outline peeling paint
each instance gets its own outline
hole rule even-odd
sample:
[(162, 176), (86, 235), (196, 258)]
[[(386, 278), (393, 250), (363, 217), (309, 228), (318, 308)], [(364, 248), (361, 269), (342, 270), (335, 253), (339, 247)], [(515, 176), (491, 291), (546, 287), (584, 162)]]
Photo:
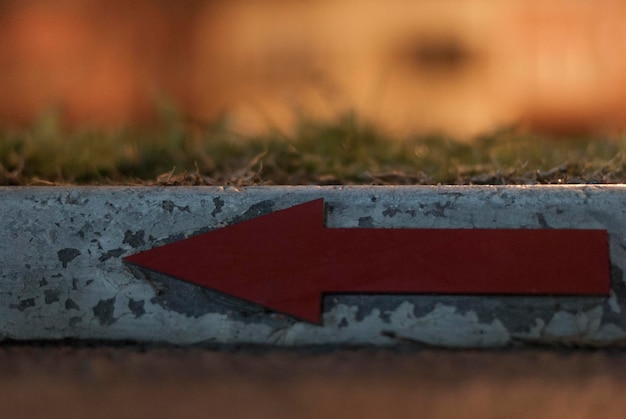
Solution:
[(386, 217), (394, 217), (397, 213), (401, 211), (399, 208), (393, 207), (388, 207), (381, 213)]
[(80, 310), (80, 308), (71, 298), (67, 298), (65, 302), (65, 309), (68, 310)]
[(51, 304), (59, 301), (60, 290), (44, 290), (44, 300), (46, 304)]
[(540, 335), (545, 335), (553, 337), (560, 336), (593, 336), (600, 328), (603, 312), (602, 307), (598, 307), (587, 311), (581, 311), (574, 313), (560, 311), (555, 313), (551, 319), (541, 331)]
[[(466, 347), (489, 347), (506, 345), (510, 339), (509, 332), (497, 318), (488, 323), (479, 322), (477, 315), (472, 311), (462, 314), (458, 313), (455, 307), (437, 304), (432, 312), (419, 318), (414, 317), (412, 313), (413, 308), (410, 303), (406, 303), (397, 310), (391, 317), (391, 324), (398, 324), (397, 330), (398, 334), (419, 340), (434, 345)], [(440, 332), (445, 329), (447, 333)]]
[(15, 309), (20, 311), (24, 311), (24, 310), (35, 306), (35, 298), (28, 298), (20, 300), (18, 304), (11, 304), (8, 308)]
[[(565, 187), (447, 187), (389, 187), (157, 188), (0, 188), (4, 198), (0, 211), (5, 231), (0, 247), (0, 335), (18, 339), (77, 338), (130, 339), (179, 343), (268, 343), (278, 345), (324, 344), (355, 344), (396, 345), (401, 338), (434, 345), (473, 347), (491, 347), (509, 344), (516, 335), (548, 342), (556, 338), (581, 337), (607, 342), (626, 337), (626, 318), (621, 315), (626, 303), (626, 219), (622, 216), (626, 203), (626, 187), (607, 186)], [(610, 235), (612, 287), (610, 296), (563, 297), (423, 295), (328, 295), (323, 298), (323, 326), (298, 321), (247, 302), (160, 275), (132, 270), (120, 260), (128, 253), (259, 216), (322, 196), (327, 200), (326, 224), (329, 228), (352, 227), (377, 228), (606, 228)]]
[(116, 296), (112, 298), (101, 300), (92, 308), (94, 317), (98, 319), (101, 325), (110, 325), (116, 322), (117, 318), (114, 318), (114, 312)]
[(274, 201), (270, 200), (264, 200), (260, 202), (252, 205), (245, 212), (242, 217), (235, 217), (234, 222), (238, 222), (247, 220), (253, 218), (259, 217), (259, 216), (267, 214), (273, 211), (274, 207)]
[(181, 206), (177, 205), (171, 200), (162, 200), (161, 205), (162, 209), (170, 213), (170, 214), (173, 213), (174, 209), (176, 209), (182, 212), (189, 212), (189, 206)]
[(265, 315), (266, 311), (263, 307), (243, 301), (227, 295), (153, 272), (145, 272), (146, 278), (155, 285), (158, 291), (150, 300), (151, 304), (157, 305), (168, 311), (178, 313), (190, 318), (199, 318), (210, 313), (228, 314), (233, 313), (244, 322), (255, 322)]
[(67, 268), (68, 263), (75, 259), (77, 257), (81, 255), (81, 253), (78, 249), (72, 248), (66, 248), (62, 249), (57, 252), (58, 258), (59, 261), (62, 262), (62, 267)]
[(620, 314), (621, 312), (621, 308), (618, 302), (617, 295), (613, 290), (612, 292), (611, 290), (609, 299), (607, 301), (610, 308), (614, 313)]
[(69, 327), (72, 328), (76, 327), (82, 320), (83, 319), (82, 316), (74, 316), (69, 318)]
[(125, 250), (121, 248), (118, 248), (107, 251), (106, 253), (102, 254), (98, 260), (101, 262), (105, 262), (110, 259), (113, 258), (117, 258), (124, 254)]
[(225, 203), (224, 202), (220, 197), (215, 197), (214, 196), (213, 201), (215, 207), (213, 211), (211, 212), (211, 216), (214, 217), (218, 214), (221, 213)]
[(127, 244), (134, 248), (136, 248), (145, 245), (144, 235), (145, 235), (144, 230), (140, 230), (134, 233), (130, 230), (126, 230), (124, 234), (124, 239), (122, 242), (123, 244)]
[(370, 216), (366, 217), (360, 217), (358, 220), (358, 226), (362, 228), (373, 228), (374, 226), (373, 218)]
[(429, 205), (429, 209), (425, 210), (424, 213), (425, 216), (432, 216), (440, 218), (442, 218), (446, 217), (446, 210), (452, 207), (452, 203), (448, 201), (442, 204), (442, 203), (437, 202), (430, 206)]
[(135, 300), (131, 298), (128, 303), (129, 310), (131, 311), (136, 318), (138, 318), (142, 316), (146, 313), (145, 308), (145, 301), (143, 300)]
[(541, 213), (536, 213), (537, 221), (540, 227), (546, 229), (547, 229), (551, 228), (546, 221), (545, 216)]

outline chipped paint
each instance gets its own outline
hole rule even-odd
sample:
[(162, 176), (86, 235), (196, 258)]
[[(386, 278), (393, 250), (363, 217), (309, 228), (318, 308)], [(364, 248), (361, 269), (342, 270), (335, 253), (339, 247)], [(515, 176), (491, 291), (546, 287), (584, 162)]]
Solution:
[[(556, 339), (585, 339), (609, 343), (626, 336), (626, 319), (621, 314), (626, 305), (626, 186), (460, 187), (440, 187), (275, 187), (229, 188), (207, 187), (153, 188), (104, 187), (48, 188), (0, 188), (3, 237), (0, 246), (0, 337), (14, 339), (47, 339), (68, 338), (129, 339), (183, 343), (259, 343), (279, 345), (328, 344), (360, 344), (393, 345), (405, 340), (434, 345), (462, 347), (491, 347), (507, 345), (516, 339), (533, 339), (548, 343)], [(301, 322), (224, 295), (173, 279), (123, 265), (121, 257), (162, 244), (268, 213), (320, 197), (327, 201), (326, 223), (330, 227), (425, 228), (601, 228), (609, 230), (612, 267), (612, 291), (609, 297), (377, 295), (326, 295), (323, 302), (323, 327)]]
[(94, 317), (98, 319), (101, 325), (110, 325), (116, 322), (117, 318), (114, 318), (115, 302), (116, 297), (112, 297), (112, 298), (101, 300), (92, 309)]
[[(68, 263), (72, 261), (77, 257), (81, 255), (81, 253), (78, 249), (72, 248), (66, 248), (59, 250), (57, 253), (59, 261), (62, 263), (63, 268), (67, 268)], [(54, 236), (56, 237), (56, 233)]]
[(128, 308), (136, 318), (143, 316), (146, 312), (144, 306), (146, 301), (142, 300), (135, 300), (131, 298), (130, 298), (128, 302)]

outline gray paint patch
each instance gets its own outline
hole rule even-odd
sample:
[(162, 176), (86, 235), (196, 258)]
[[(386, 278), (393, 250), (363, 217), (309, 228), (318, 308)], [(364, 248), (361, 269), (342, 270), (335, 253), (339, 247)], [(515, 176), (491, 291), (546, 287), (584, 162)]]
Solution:
[(166, 200), (162, 201), (161, 206), (164, 210), (170, 213), (170, 214), (173, 213), (174, 209), (177, 209), (182, 212), (189, 212), (189, 206), (182, 206), (176, 205), (173, 201), (169, 200)]
[(28, 298), (20, 300), (18, 304), (11, 304), (9, 307), (12, 309), (16, 309), (20, 311), (24, 311), (25, 309), (30, 308), (35, 306), (35, 298)]
[(622, 311), (626, 309), (626, 285), (624, 281), (624, 272), (616, 263), (612, 263), (611, 268), (611, 285), (612, 293), (610, 298), (606, 302), (604, 314), (604, 321), (618, 323), (622, 321), (623, 317)]
[(260, 202), (249, 207), (249, 209), (241, 216), (235, 218), (234, 222), (244, 221), (250, 219), (258, 217), (262, 215), (268, 214), (272, 212), (274, 207), (274, 202), (271, 200), (265, 200)]
[(97, 305), (92, 308), (94, 316), (98, 319), (101, 325), (110, 325), (116, 322), (117, 318), (114, 318), (115, 297), (103, 300), (100, 300)]
[(547, 229), (551, 228), (548, 224), (545, 217), (542, 213), (536, 213), (537, 221), (541, 228)]
[(370, 216), (366, 217), (360, 217), (358, 221), (358, 226), (362, 228), (372, 228), (374, 227), (373, 218)]
[(51, 304), (59, 301), (60, 297), (59, 298), (60, 291), (55, 289), (56, 290), (44, 290), (44, 300), (46, 304)]
[(164, 200), (161, 205), (164, 210), (170, 213), (172, 213), (175, 207), (176, 207), (173, 201), (169, 200)]
[(443, 204), (438, 202), (437, 202), (430, 206), (430, 208), (424, 211), (424, 215), (428, 216), (432, 216), (440, 218), (446, 218), (446, 210), (452, 207), (452, 202), (448, 201)]
[(73, 328), (77, 326), (82, 320), (82, 316), (74, 316), (69, 319), (69, 324), (71, 328)]
[(145, 245), (144, 235), (145, 235), (144, 230), (140, 230), (134, 233), (130, 230), (126, 230), (124, 234), (124, 239), (122, 243), (127, 244), (134, 248)]
[[(234, 312), (238, 312), (246, 309), (250, 310), (247, 303), (229, 296), (174, 278), (154, 272), (146, 271), (144, 273), (147, 280), (154, 284), (157, 290), (157, 295), (151, 298), (150, 303), (158, 305), (169, 311), (179, 313), (192, 318), (198, 318), (206, 314), (213, 312), (225, 313)], [(254, 306), (258, 310), (264, 311), (260, 307)]]
[(121, 248), (116, 248), (118, 249), (113, 249), (106, 252), (106, 253), (102, 254), (98, 260), (101, 262), (105, 262), (110, 259), (119, 257), (125, 253), (125, 250)]
[(150, 303), (159, 306), (168, 311), (178, 313), (187, 317), (197, 319), (210, 314), (216, 314), (224, 315), (231, 319), (247, 324), (256, 324), (264, 322), (275, 327), (281, 327), (287, 324), (292, 324), (297, 321), (289, 317), (269, 311), (259, 305), (228, 295), (155, 272), (143, 270), (135, 274), (145, 276), (146, 280), (150, 281), (157, 291), (155, 296), (150, 299)]
[(64, 268), (67, 268), (68, 263), (70, 262), (80, 255), (81, 255), (81, 253), (78, 249), (72, 248), (66, 248), (59, 250), (57, 253), (59, 261), (61, 261)]
[(220, 197), (216, 197), (212, 199), (215, 207), (211, 214), (214, 217), (218, 214), (222, 212), (222, 208), (224, 207), (224, 202)]
[(65, 302), (65, 306), (66, 310), (80, 310), (80, 308), (71, 298), (67, 298)]
[(388, 207), (381, 213), (386, 217), (394, 217), (397, 213), (401, 211), (399, 208), (393, 207)]
[(135, 300), (131, 298), (128, 303), (129, 310), (131, 311), (136, 318), (143, 316), (145, 313), (145, 301), (143, 300)]

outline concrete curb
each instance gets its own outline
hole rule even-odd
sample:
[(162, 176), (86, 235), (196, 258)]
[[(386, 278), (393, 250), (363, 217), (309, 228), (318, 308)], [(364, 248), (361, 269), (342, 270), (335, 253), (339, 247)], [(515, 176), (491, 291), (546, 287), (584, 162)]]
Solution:
[[(626, 262), (626, 185), (572, 186), (306, 187), (252, 187), (239, 189), (216, 187), (0, 187), (0, 217), (3, 221), (0, 245), (0, 339), (59, 339), (63, 338), (159, 341), (181, 344), (200, 343), (251, 343), (281, 345), (336, 344), (364, 344), (389, 345), (408, 340), (435, 345), (466, 347), (494, 347), (517, 341), (548, 344), (557, 342), (575, 345), (612, 345), (626, 336), (626, 292), (624, 270)], [(608, 230), (612, 268), (612, 289), (610, 297), (587, 296), (577, 297), (386, 295), (329, 295), (324, 298), (323, 327), (297, 321), (240, 300), (157, 274), (146, 273), (122, 263), (123, 257), (158, 245), (322, 197), (331, 206), (327, 216), (327, 227), (488, 228), (591, 228)]]

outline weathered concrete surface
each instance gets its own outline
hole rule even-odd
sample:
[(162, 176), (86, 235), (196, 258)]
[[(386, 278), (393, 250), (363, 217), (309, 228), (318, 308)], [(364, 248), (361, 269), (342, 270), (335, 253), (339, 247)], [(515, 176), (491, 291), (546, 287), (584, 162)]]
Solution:
[[(499, 346), (522, 340), (552, 341), (565, 339), (568, 343), (598, 345), (615, 343), (626, 335), (626, 292), (624, 270), (626, 258), (626, 186), (465, 187), (261, 187), (244, 189), (211, 187), (149, 188), (144, 187), (0, 188), (0, 339), (56, 339), (60, 338), (127, 339), (181, 343), (267, 343), (279, 345), (321, 344), (393, 344), (406, 339), (437, 345), (468, 346)], [(323, 327), (293, 320), (239, 300), (169, 278), (128, 267), (121, 257), (159, 245), (321, 197), (328, 203), (327, 227), (484, 228), (581, 228), (608, 229), (612, 270), (612, 291), (609, 297), (558, 297), (329, 295), (324, 298)]]

